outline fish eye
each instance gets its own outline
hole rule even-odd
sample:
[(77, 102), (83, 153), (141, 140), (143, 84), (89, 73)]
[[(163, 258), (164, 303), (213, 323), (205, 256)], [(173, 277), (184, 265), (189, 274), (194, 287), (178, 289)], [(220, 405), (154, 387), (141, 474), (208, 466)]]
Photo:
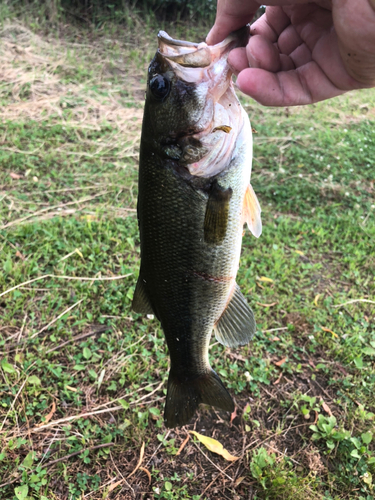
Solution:
[(162, 100), (166, 98), (169, 93), (170, 89), (170, 81), (161, 75), (155, 75), (155, 77), (154, 75), (150, 81), (149, 86), (149, 87), (154, 97), (158, 100)]

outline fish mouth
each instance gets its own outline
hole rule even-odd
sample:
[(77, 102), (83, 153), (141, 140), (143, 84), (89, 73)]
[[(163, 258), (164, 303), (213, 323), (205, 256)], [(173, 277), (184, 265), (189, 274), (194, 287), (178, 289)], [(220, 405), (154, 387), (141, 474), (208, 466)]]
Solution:
[[(174, 39), (168, 35), (165, 31), (159, 31), (158, 36), (159, 47), (157, 51), (171, 63), (175, 63), (185, 68), (197, 68), (204, 69), (214, 64), (230, 52), (234, 48), (246, 45), (250, 36), (249, 27), (246, 26), (232, 33), (223, 41), (213, 46), (208, 46), (205, 42), (197, 43)], [(185, 77), (189, 75), (184, 72)]]
[(245, 27), (231, 34), (224, 40), (218, 44), (209, 47), (205, 42), (197, 43), (174, 39), (162, 30), (158, 34), (158, 54), (168, 62), (171, 70), (177, 78), (195, 86), (196, 90), (197, 101), (202, 110), (195, 122), (182, 135), (179, 131), (177, 141), (183, 152), (179, 162), (189, 169), (190, 174), (205, 177), (209, 177), (220, 172), (224, 168), (232, 154), (238, 133), (243, 121), (241, 107), (235, 94), (232, 82), (232, 71), (227, 61), (228, 55), (232, 49), (246, 45), (250, 36), (249, 27)]

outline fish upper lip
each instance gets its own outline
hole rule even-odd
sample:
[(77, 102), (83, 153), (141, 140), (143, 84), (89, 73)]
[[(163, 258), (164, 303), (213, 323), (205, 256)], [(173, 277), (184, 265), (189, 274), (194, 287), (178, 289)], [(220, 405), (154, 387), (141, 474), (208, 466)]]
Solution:
[(199, 44), (194, 42), (184, 41), (176, 39), (174, 39), (168, 35), (165, 31), (161, 30), (160, 30), (158, 34), (158, 39), (169, 45), (173, 45), (179, 47), (198, 47)]
[(221, 42), (215, 45), (208, 46), (206, 42), (196, 43), (171, 38), (165, 31), (159, 31), (158, 35), (159, 45), (158, 52), (164, 57), (171, 62), (187, 68), (205, 68), (213, 64), (234, 48), (242, 46), (246, 46), (250, 33), (249, 27), (247, 26), (230, 34)]

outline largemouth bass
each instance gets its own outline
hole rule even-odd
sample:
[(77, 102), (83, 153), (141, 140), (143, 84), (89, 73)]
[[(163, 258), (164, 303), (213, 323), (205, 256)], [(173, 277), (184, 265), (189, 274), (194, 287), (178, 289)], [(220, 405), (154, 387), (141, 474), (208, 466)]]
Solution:
[(227, 55), (234, 47), (246, 46), (249, 31), (244, 29), (231, 35), (224, 41), (214, 46), (175, 40), (162, 31), (158, 34), (159, 47), (149, 67), (140, 151), (138, 209), (141, 248), (141, 266), (133, 300), (133, 310), (139, 313), (155, 314), (161, 323), (169, 349), (171, 362), (164, 416), (166, 427), (173, 427), (188, 423), (201, 402), (232, 412), (234, 408), (233, 400), (210, 365), (208, 355), (209, 343), (213, 329), (217, 340), (226, 346), (235, 347), (250, 342), (256, 328), (253, 314), (235, 281), (239, 263), (244, 222), (257, 238), (261, 232), (260, 206), (250, 183), (252, 156), (252, 133), (248, 117), (235, 95)]

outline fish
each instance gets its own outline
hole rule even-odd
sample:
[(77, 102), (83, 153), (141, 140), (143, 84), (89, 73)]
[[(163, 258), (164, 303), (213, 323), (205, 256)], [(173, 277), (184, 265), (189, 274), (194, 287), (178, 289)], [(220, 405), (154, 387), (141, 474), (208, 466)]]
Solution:
[(246, 46), (249, 35), (247, 27), (230, 35), (215, 46), (172, 39), (165, 31), (158, 32), (158, 49), (149, 66), (140, 147), (137, 211), (140, 239), (141, 264), (132, 304), (135, 313), (156, 315), (163, 329), (170, 356), (170, 367), (163, 423), (170, 428), (185, 425), (191, 420), (201, 403), (213, 406), (229, 412), (234, 412), (233, 399), (210, 364), (208, 355), (210, 340), (213, 330), (218, 342), (228, 347), (244, 346), (251, 340), (256, 330), (254, 315), (236, 282), (244, 223), (257, 238), (262, 230), (260, 206), (250, 182), (252, 159), (252, 131), (248, 116), (236, 96), (227, 57), (232, 48)]

